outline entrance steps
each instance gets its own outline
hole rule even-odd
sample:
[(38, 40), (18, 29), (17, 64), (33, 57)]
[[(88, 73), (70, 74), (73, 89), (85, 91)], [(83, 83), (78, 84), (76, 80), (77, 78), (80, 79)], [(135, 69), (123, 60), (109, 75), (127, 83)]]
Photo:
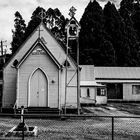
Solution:
[[(24, 110), (24, 114), (48, 114), (59, 115), (60, 114), (60, 110), (57, 108), (41, 107), (29, 107)], [(17, 114), (20, 113), (21, 110), (19, 108), (17, 111)]]

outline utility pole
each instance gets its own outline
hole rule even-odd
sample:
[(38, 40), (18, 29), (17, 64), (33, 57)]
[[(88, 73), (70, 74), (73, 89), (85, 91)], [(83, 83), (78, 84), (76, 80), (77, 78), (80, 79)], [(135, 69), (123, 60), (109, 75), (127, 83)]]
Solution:
[(7, 47), (7, 45), (2, 44), (8, 41), (5, 41), (7, 40), (3, 41), (1, 40), (0, 42), (1, 54), (3, 61), (3, 63), (5, 63), (6, 55), (6, 48), (4, 51), (4, 46)]

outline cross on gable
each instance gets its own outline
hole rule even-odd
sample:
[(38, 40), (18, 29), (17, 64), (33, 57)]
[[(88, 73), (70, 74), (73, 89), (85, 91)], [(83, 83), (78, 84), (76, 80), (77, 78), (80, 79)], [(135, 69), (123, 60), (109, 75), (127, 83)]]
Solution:
[(38, 38), (40, 38), (40, 35), (41, 31), (44, 31), (40, 29), (40, 27), (39, 25), (39, 29), (35, 30), (38, 31)]
[(69, 11), (70, 11), (69, 14), (71, 17), (74, 17), (76, 10), (76, 8), (72, 6)]

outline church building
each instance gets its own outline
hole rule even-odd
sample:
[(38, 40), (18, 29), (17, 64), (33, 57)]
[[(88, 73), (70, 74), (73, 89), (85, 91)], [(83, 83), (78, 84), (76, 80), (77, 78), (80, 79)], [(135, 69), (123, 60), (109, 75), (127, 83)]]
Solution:
[[(60, 109), (66, 105), (68, 107), (77, 108), (77, 72), (76, 74), (77, 67), (73, 59), (69, 56), (67, 57), (67, 61), (69, 65), (67, 69), (67, 81), (69, 81), (69, 85), (65, 89), (65, 81), (66, 65), (65, 67), (66, 59), (66, 53), (64, 49), (59, 42), (57, 42), (51, 32), (47, 29), (43, 23), (41, 23), (20, 47), (17, 51), (12, 57), (6, 64), (3, 70), (3, 86), (2, 105), (2, 109), (8, 108), (12, 108), (14, 107), (19, 108), (23, 105), (25, 108), (32, 107), (45, 107), (56, 108)], [(65, 90), (67, 90), (67, 96), (65, 96)]]

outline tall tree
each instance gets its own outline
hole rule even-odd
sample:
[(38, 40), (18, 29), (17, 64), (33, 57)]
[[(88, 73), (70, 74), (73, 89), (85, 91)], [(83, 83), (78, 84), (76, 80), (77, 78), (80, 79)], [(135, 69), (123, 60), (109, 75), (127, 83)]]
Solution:
[(122, 2), (121, 2), (119, 11), (121, 16), (122, 16), (123, 20), (125, 23), (125, 29), (127, 40), (127, 42), (129, 46), (131, 53), (132, 56), (131, 63), (133, 66), (139, 66), (140, 64), (140, 56), (139, 49), (140, 43), (138, 38), (138, 34), (136, 29), (134, 29), (135, 26), (134, 25), (136, 23), (135, 18), (134, 18), (137, 12), (136, 13), (137, 9), (136, 11), (135, 6), (134, 0), (122, 0)]
[(134, 23), (134, 28), (136, 31), (138, 36), (139, 42), (140, 40), (140, 1), (139, 0), (135, 0), (133, 3), (134, 8), (133, 12), (134, 11), (132, 15), (133, 25)]
[[(80, 50), (80, 63), (83, 64), (93, 64), (97, 66), (105, 65), (109, 65), (108, 63), (111, 60), (110, 58), (115, 58), (114, 54), (115, 55), (112, 44), (107, 40), (107, 36), (105, 32), (104, 31), (104, 17), (102, 8), (96, 0), (93, 1), (92, 3), (91, 0), (86, 8), (84, 13), (80, 21), (81, 29), (79, 36)], [(113, 59), (110, 65), (116, 65), (115, 64), (115, 59)], [(106, 44), (109, 44), (108, 49), (110, 50), (105, 50), (104, 47), (106, 48), (107, 47)], [(107, 62), (107, 59), (109, 59), (109, 61)], [(105, 57), (106, 59), (106, 60), (104, 59)]]
[(124, 23), (122, 18), (116, 8), (115, 5), (110, 2), (108, 2), (105, 6), (104, 10), (105, 22), (104, 27), (105, 25), (105, 30), (108, 35), (113, 46), (115, 51), (116, 62), (118, 66), (129, 66), (133, 65), (132, 61), (131, 51), (128, 42), (125, 29), (125, 23)]
[(30, 35), (33, 30), (40, 24), (41, 20), (41, 15), (39, 15), (43, 12), (42, 11), (45, 13), (45, 17), (43, 18), (43, 22), (50, 30), (55, 36), (57, 40), (63, 43), (67, 42), (66, 41), (65, 28), (66, 22), (67, 24), (67, 19), (65, 19), (65, 18), (61, 13), (58, 8), (55, 9), (49, 8), (47, 11), (41, 7), (37, 7), (35, 11), (33, 13), (31, 19), (28, 24), (28, 26), (26, 30), (26, 38)]
[[(46, 10), (40, 7), (37, 7), (33, 13), (32, 12), (31, 20), (30, 20), (26, 29), (25, 36), (24, 40), (29, 36), (40, 23), (41, 21), (41, 13), (42, 11), (46, 13)], [(43, 22), (46, 24), (46, 20), (44, 18)]]
[(15, 21), (14, 19), (15, 24), (14, 25), (15, 29), (13, 30), (12, 31), (13, 35), (13, 39), (11, 45), (12, 45), (11, 52), (12, 50), (12, 54), (16, 52), (16, 51), (22, 43), (23, 41), (24, 36), (26, 28), (25, 20), (22, 18), (21, 14), (17, 11), (15, 14)]

